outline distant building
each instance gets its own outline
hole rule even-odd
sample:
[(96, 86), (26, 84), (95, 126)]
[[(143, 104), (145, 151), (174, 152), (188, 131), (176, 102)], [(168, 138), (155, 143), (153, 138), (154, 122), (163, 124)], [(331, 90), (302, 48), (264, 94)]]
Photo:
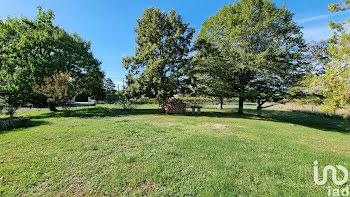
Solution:
[(92, 105), (96, 104), (96, 100), (92, 99), (91, 97), (87, 97), (87, 99), (82, 99), (84, 100), (80, 99), (82, 98), (76, 99), (78, 97), (73, 97), (68, 103), (72, 105)]

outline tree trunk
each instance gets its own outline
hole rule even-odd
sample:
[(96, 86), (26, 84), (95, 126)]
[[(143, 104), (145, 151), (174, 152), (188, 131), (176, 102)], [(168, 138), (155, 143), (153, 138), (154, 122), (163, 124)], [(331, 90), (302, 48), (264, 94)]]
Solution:
[(239, 105), (238, 114), (243, 114), (243, 113), (244, 99), (241, 97), (239, 97)]
[(165, 112), (164, 104), (161, 105), (162, 111), (162, 113), (166, 113)]
[(164, 100), (159, 100), (159, 104), (162, 110), (162, 113), (165, 113), (164, 101), (165, 103), (166, 99)]
[(260, 117), (262, 116), (262, 105), (259, 104), (257, 108), (257, 116)]
[(59, 110), (56, 109), (56, 108), (55, 104), (51, 102), (48, 103), (48, 104), (50, 111), (54, 112)]
[(219, 98), (220, 105), (220, 109), (223, 109), (223, 98)]

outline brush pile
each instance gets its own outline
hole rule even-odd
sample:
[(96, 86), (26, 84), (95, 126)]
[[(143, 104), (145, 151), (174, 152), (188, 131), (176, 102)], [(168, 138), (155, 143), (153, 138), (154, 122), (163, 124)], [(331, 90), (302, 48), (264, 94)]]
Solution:
[(186, 104), (184, 103), (179, 99), (173, 98), (169, 98), (171, 99), (166, 100), (163, 105), (164, 109), (164, 112), (167, 114), (185, 114), (186, 112)]

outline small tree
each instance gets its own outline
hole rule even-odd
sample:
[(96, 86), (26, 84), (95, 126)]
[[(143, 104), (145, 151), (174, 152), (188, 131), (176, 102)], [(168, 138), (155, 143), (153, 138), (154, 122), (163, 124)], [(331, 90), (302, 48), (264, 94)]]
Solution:
[(54, 74), (50, 77), (45, 77), (44, 80), (44, 84), (40, 86), (38, 85), (34, 86), (33, 89), (36, 92), (44, 95), (48, 98), (48, 102), (55, 103), (59, 104), (62, 108), (65, 114), (69, 115), (70, 111), (69, 110), (69, 101), (75, 96), (76, 92), (76, 85), (74, 84), (74, 80), (72, 80), (70, 72), (66, 72), (62, 74), (55, 73), (57, 74)]

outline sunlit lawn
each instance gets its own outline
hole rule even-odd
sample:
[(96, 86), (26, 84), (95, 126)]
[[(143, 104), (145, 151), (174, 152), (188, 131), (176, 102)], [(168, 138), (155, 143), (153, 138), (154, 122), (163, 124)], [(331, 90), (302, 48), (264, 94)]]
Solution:
[(281, 111), (264, 111), (264, 119), (255, 118), (253, 108), (245, 111), (249, 115), (238, 116), (235, 109), (202, 109), (203, 113), (199, 116), (193, 116), (189, 113), (185, 115), (162, 115), (156, 105), (142, 105), (133, 110), (124, 111), (115, 105), (98, 105), (97, 107), (75, 108), (72, 117), (63, 117), (61, 113), (51, 113), (46, 110), (22, 113), (18, 115), (30, 116), (33, 122), (33, 127), (16, 129), (0, 132), (0, 176), (3, 180), (0, 184), (0, 196), (54, 196), (124, 196), (144, 195), (161, 196), (280, 196), (326, 196), (328, 186), (317, 186), (313, 181), (313, 163), (316, 159), (320, 164), (320, 168), (329, 165), (340, 164), (350, 169), (350, 123), (345, 120), (301, 113)]

